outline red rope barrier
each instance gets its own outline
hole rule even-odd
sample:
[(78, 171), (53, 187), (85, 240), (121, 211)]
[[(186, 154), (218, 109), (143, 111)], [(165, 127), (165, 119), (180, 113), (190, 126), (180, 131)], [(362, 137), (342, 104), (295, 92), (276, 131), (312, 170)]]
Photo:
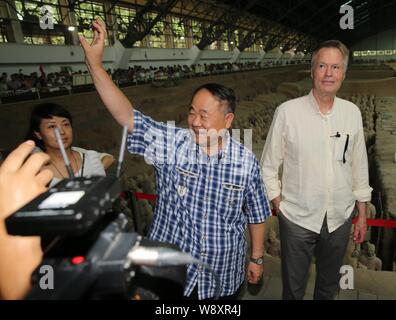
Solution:
[[(367, 219), (367, 225), (370, 226), (377, 227), (392, 228), (396, 228), (396, 220), (392, 220), (376, 219)], [(355, 225), (357, 218), (354, 218), (352, 221), (353, 225), (354, 223)]]
[(135, 192), (136, 199), (141, 200), (145, 199), (146, 200), (156, 200), (156, 195), (152, 194), (148, 194), (137, 192)]
[[(377, 227), (392, 228), (396, 228), (396, 220), (373, 219), (367, 219), (367, 225), (370, 226)], [(137, 200), (144, 200), (142, 199), (151, 200), (156, 200), (156, 195), (154, 194), (148, 194), (137, 192), (133, 193), (135, 194)], [(272, 216), (276, 216), (275, 210), (272, 210)], [(357, 218), (354, 218), (352, 222), (354, 225), (356, 222)]]

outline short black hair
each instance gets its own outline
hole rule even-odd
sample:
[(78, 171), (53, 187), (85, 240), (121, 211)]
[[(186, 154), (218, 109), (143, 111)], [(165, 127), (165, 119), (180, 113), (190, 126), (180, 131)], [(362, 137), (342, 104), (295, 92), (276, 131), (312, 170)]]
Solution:
[(64, 106), (54, 103), (42, 103), (35, 106), (32, 111), (30, 118), (30, 123), (28, 132), (25, 140), (33, 140), (39, 148), (45, 151), (45, 146), (43, 142), (36, 136), (34, 132), (40, 132), (40, 125), (43, 119), (50, 119), (55, 116), (60, 117), (67, 118), (72, 126), (72, 117), (68, 110)]
[(200, 90), (205, 89), (208, 91), (221, 102), (226, 102), (227, 104), (227, 113), (235, 113), (236, 107), (236, 99), (234, 90), (228, 87), (215, 83), (209, 83), (202, 85), (195, 90), (192, 97), (194, 97)]

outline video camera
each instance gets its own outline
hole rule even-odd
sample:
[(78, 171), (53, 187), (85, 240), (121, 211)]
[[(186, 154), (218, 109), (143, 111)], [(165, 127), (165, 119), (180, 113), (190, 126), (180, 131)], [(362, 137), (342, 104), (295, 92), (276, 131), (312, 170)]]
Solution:
[(183, 253), (172, 245), (148, 240), (132, 231), (128, 217), (123, 213), (111, 211), (112, 205), (121, 193), (121, 185), (118, 177), (120, 173), (126, 134), (125, 127), (117, 169), (117, 176), (94, 176), (87, 178), (74, 178), (74, 177), (59, 135), (58, 141), (71, 179), (65, 179), (6, 219), (6, 225), (9, 235), (41, 236), (44, 249), (44, 258), (42, 263), (34, 272), (32, 278), (32, 289), (26, 299), (147, 299), (182, 298), (186, 275), (185, 263), (191, 263), (191, 257)]

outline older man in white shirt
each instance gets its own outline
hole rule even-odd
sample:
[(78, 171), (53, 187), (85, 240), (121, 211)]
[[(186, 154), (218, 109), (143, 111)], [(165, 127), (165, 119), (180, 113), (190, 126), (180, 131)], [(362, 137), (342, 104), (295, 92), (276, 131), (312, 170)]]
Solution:
[[(368, 185), (368, 164), (361, 115), (357, 106), (336, 96), (345, 77), (348, 62), (349, 50), (338, 40), (330, 40), (319, 45), (312, 54), (311, 73), (313, 88), (308, 95), (285, 102), (277, 108), (264, 148), (261, 163), (263, 175), (269, 198), (278, 214), (280, 227), (283, 289), (283, 299), (300, 299), (304, 297), (309, 268), (313, 256), (316, 255), (316, 279), (314, 299), (333, 299), (337, 291), (340, 276), (339, 271), (343, 261), (350, 233), (353, 213), (356, 206), (358, 212), (353, 237), (358, 244), (364, 240), (367, 228), (366, 221), (366, 202), (370, 201), (372, 188)], [(283, 165), (282, 175), (279, 179), (279, 167)]]

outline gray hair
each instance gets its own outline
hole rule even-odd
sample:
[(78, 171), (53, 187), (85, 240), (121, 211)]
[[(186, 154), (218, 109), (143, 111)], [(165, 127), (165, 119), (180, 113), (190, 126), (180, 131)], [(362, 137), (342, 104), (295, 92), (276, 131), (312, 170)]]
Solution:
[(343, 57), (345, 69), (346, 70), (348, 66), (349, 56), (349, 50), (341, 41), (337, 40), (328, 40), (321, 43), (313, 50), (311, 58), (311, 68), (313, 68), (316, 62), (316, 59), (319, 51), (323, 48), (333, 48), (338, 49), (341, 53)]

